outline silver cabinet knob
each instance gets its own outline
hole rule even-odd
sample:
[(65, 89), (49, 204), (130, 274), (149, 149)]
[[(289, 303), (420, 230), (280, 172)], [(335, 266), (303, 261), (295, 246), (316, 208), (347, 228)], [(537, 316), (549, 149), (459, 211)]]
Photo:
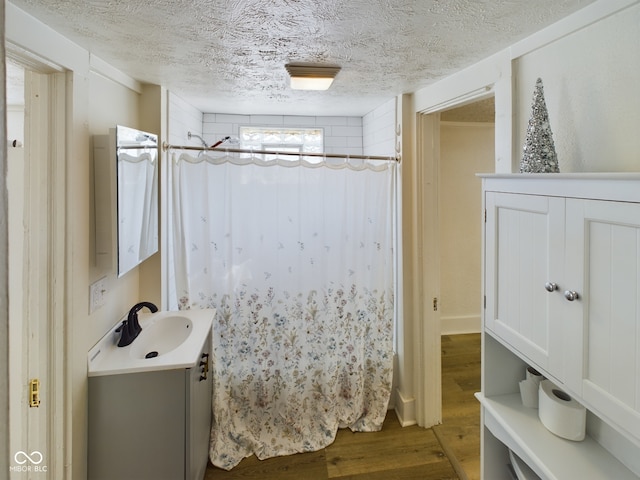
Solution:
[(556, 283), (551, 282), (547, 282), (546, 284), (545, 282), (545, 288), (548, 292), (552, 292), (556, 290), (557, 290), (558, 287)]
[(579, 296), (577, 292), (568, 290), (564, 292), (564, 294), (565, 298), (569, 301), (573, 301), (579, 298)]

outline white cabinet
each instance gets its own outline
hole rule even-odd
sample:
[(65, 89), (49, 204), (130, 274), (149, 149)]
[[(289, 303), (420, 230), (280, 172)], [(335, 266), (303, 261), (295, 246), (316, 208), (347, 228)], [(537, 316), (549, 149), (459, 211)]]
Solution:
[(580, 290), (582, 297), (566, 312), (575, 330), (571, 332), (574, 338), (582, 340), (582, 348), (572, 354), (572, 374), (567, 380), (567, 386), (581, 395), (585, 402), (630, 434), (640, 438), (640, 203), (567, 199), (566, 222), (567, 226), (566, 283)]
[[(485, 176), (483, 180), (485, 212), (483, 376), (482, 391), (479, 397), (483, 405), (483, 479), (510, 478), (502, 470), (508, 461), (507, 448), (520, 455), (541, 478), (640, 478), (640, 454), (640, 175), (554, 175)], [(525, 366), (533, 366), (570, 393), (588, 408), (587, 440), (575, 443), (555, 437), (539, 423), (536, 411), (521, 406), (517, 382), (523, 378)], [(578, 463), (583, 473), (577, 474)]]
[[(496, 192), (487, 192), (485, 198), (486, 218), (485, 241), (486, 249), (485, 288), (486, 301), (485, 327), (544, 370), (553, 371), (562, 379), (563, 375), (562, 346), (562, 325), (558, 318), (558, 311), (562, 300), (556, 290), (563, 275), (564, 226), (564, 199), (544, 196), (524, 195)], [(546, 291), (545, 284), (552, 292)]]

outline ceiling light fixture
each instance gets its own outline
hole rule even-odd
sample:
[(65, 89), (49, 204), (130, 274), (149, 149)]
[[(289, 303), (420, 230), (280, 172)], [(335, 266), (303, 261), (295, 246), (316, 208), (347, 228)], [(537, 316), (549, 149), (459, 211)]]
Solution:
[(290, 85), (292, 89), (303, 90), (328, 90), (338, 72), (340, 71), (340, 67), (335, 66), (300, 64), (287, 64), (285, 67), (291, 77)]

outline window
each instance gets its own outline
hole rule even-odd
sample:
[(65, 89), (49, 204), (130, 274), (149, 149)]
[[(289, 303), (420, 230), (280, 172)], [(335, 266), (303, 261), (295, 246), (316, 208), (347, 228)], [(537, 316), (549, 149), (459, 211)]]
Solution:
[[(240, 127), (240, 145), (243, 149), (266, 150), (273, 150), (291, 152), (298, 152), (321, 153), (325, 150), (323, 143), (324, 132), (322, 128), (303, 128), (281, 127)], [(281, 158), (296, 160), (299, 157), (291, 156), (285, 156)], [(308, 157), (307, 160), (313, 161), (314, 157)], [(276, 156), (266, 156), (267, 160)], [(321, 161), (317, 157), (315, 161)]]

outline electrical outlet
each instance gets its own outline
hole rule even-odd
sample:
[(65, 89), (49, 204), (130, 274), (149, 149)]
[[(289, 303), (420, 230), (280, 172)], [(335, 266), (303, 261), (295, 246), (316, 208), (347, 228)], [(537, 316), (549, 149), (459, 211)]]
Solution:
[(103, 306), (105, 302), (105, 297), (107, 292), (106, 285), (106, 277), (103, 277), (95, 282), (90, 286), (89, 313), (93, 313), (97, 309)]

